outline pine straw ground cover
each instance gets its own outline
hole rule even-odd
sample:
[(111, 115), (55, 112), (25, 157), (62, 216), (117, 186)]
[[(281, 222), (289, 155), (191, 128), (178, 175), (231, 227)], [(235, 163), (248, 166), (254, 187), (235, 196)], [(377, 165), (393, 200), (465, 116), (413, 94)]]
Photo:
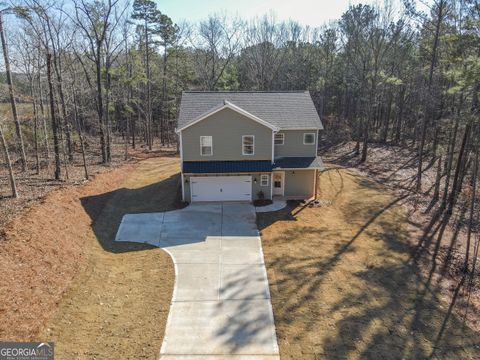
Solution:
[(177, 157), (149, 159), (101, 174), (84, 186), (70, 187), (51, 192), (43, 201), (16, 217), (6, 228), (0, 243), (0, 339), (56, 341), (56, 356), (60, 359), (104, 359), (157, 358), (161, 343), (173, 289), (174, 275), (173, 265), (168, 255), (160, 249), (140, 244), (112, 242), (123, 214), (134, 212), (162, 211), (175, 208), (179, 181), (179, 165)]
[(447, 302), (441, 299), (434, 284), (428, 284), (412, 258), (413, 244), (405, 212), (400, 200), (392, 197), (382, 186), (353, 172), (331, 168), (320, 175), (320, 196), (323, 206), (314, 208), (293, 205), (279, 212), (258, 214), (258, 225), (262, 232), (262, 241), (269, 280), (280, 352), (283, 359), (421, 359), (429, 357), (447, 359), (480, 359), (480, 333), (473, 331), (455, 314), (450, 314), (445, 326), (444, 321), (449, 314)]

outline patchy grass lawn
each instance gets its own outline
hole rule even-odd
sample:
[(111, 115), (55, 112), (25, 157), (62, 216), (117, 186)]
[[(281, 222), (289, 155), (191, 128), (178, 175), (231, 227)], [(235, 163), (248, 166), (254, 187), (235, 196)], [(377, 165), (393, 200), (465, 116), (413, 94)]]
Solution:
[(55, 355), (62, 359), (153, 359), (158, 357), (171, 300), (174, 280), (174, 268), (169, 256), (161, 249), (142, 244), (128, 243), (115, 243), (113, 240), (122, 217), (126, 213), (163, 211), (175, 208), (179, 181), (179, 163), (177, 158), (153, 158), (141, 162), (130, 172), (121, 188), (110, 193), (96, 195), (82, 198), (81, 202), (85, 210), (94, 221), (93, 229), (88, 238), (88, 259), (76, 277), (74, 284), (62, 300), (58, 311), (40, 336), (42, 340), (55, 341)]
[(411, 258), (412, 248), (405, 212), (398, 199), (394, 199), (379, 185), (359, 175), (340, 169), (327, 169), (320, 176), (320, 198), (325, 201), (323, 207), (311, 208), (293, 205), (280, 212), (258, 214), (258, 225), (262, 232), (262, 243), (267, 267), (280, 352), (283, 359), (421, 359), (430, 357), (446, 359), (480, 359), (480, 335), (462, 324), (461, 320), (451, 314), (445, 327), (444, 320), (448, 313), (448, 305), (439, 300), (435, 287), (427, 288), (419, 270)]

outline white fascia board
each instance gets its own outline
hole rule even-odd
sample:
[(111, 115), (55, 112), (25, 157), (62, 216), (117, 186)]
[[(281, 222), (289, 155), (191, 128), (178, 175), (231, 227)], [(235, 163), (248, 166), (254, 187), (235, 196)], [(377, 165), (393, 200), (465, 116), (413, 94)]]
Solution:
[(277, 168), (272, 169), (272, 172), (277, 171), (301, 171), (318, 170), (322, 170), (322, 168), (320, 167), (312, 167), (308, 168), (281, 168), (275, 169)]
[(272, 129), (272, 151), (271, 164), (274, 164), (274, 160), (275, 156), (274, 153), (275, 147), (274, 140), (276, 131), (273, 131)]
[(291, 131), (289, 130), (296, 131), (315, 131), (322, 130), (322, 128), (313, 127), (310, 127), (306, 128), (280, 128), (280, 131)]

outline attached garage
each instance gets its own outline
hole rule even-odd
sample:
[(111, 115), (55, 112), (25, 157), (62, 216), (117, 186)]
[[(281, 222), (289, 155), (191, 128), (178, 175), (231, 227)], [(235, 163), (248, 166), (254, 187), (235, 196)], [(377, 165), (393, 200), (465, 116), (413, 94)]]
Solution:
[(252, 180), (251, 176), (196, 176), (194, 177), (190, 177), (190, 182), (191, 198), (192, 202), (205, 201), (252, 201)]

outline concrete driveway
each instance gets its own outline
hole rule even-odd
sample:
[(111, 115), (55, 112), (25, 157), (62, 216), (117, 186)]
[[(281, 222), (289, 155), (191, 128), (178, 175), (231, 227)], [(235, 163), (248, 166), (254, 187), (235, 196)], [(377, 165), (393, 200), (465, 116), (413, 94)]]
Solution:
[(193, 204), (184, 209), (165, 213), (133, 214), (125, 215), (117, 233), (116, 241), (146, 242), (164, 249), (171, 255), (175, 265), (176, 279), (172, 302), (160, 355), (161, 359), (279, 359), (279, 355), (267, 277), (260, 240), (255, 221), (255, 211), (253, 205), (236, 203)]

